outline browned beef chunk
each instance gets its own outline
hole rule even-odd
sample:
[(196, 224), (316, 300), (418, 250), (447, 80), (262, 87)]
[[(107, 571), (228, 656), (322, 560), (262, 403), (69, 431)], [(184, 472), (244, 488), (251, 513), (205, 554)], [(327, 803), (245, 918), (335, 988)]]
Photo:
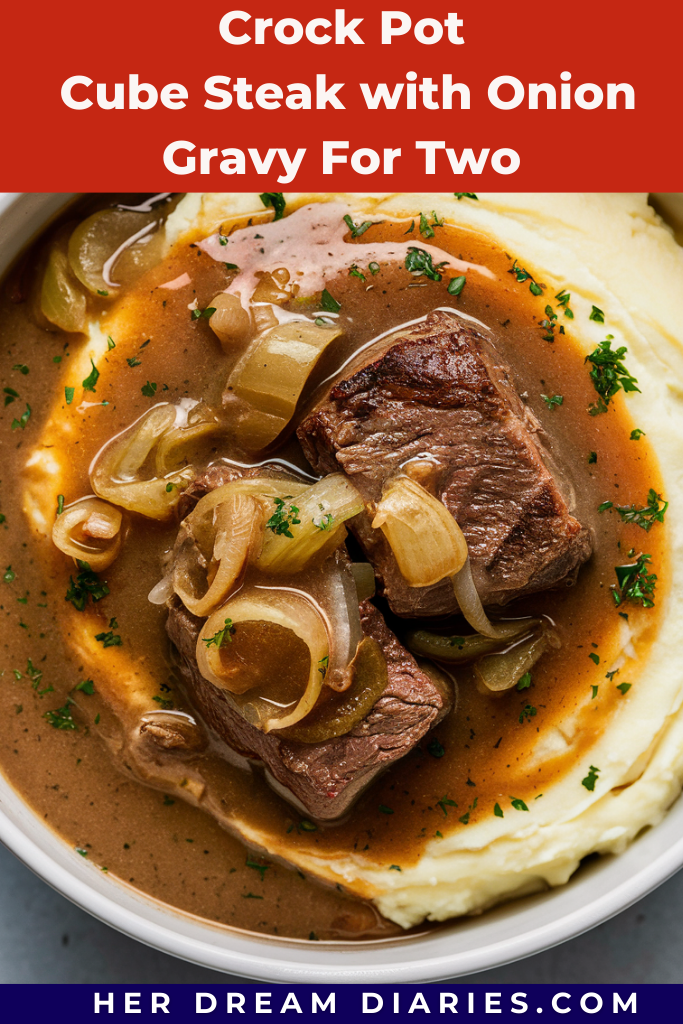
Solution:
[(451, 708), (452, 696), (449, 686), (424, 672), (387, 627), (380, 612), (368, 601), (360, 605), (364, 635), (373, 637), (380, 645), (387, 661), (388, 685), (365, 719), (345, 736), (314, 744), (306, 744), (283, 740), (274, 732), (264, 734), (248, 723), (231, 707), (221, 690), (203, 678), (198, 671), (195, 654), (197, 640), (203, 621), (192, 615), (179, 604), (170, 609), (166, 626), (169, 636), (181, 655), (181, 665), (191, 696), (205, 720), (227, 744), (245, 756), (263, 763), (278, 786), (292, 795), (306, 813), (320, 820), (331, 820), (343, 815), (363, 789), (383, 770), (408, 753)]
[[(320, 473), (344, 471), (369, 504), (380, 499), (383, 483), (409, 460), (423, 458), (426, 485), (442, 500), (462, 529), (467, 540), (475, 583), (484, 604), (504, 604), (519, 596), (574, 582), (580, 565), (592, 554), (589, 532), (571, 515), (567, 502), (546, 464), (547, 456), (537, 435), (539, 424), (515, 392), (506, 366), (491, 343), (475, 330), (447, 313), (434, 311), (424, 322), (371, 354), (373, 359), (333, 386), (327, 396), (299, 427), (298, 436), (310, 464)], [(449, 580), (427, 588), (408, 588), (381, 531), (371, 529), (371, 514), (363, 514), (350, 524), (379, 576), (380, 589), (396, 614), (404, 616), (441, 616), (458, 611)]]

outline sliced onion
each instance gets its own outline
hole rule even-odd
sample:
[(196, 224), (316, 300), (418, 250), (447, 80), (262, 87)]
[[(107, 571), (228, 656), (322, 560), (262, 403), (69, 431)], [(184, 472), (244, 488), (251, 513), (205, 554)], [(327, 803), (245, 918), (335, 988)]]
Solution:
[(353, 577), (347, 562), (339, 558), (331, 558), (306, 577), (306, 586), (316, 601), (325, 618), (329, 641), (329, 661), (324, 678), (325, 685), (341, 693), (350, 686), (352, 679), (351, 666), (363, 636), (361, 624), (358, 597)]
[[(188, 610), (200, 617), (207, 615), (224, 602), (246, 565), (262, 522), (261, 507), (254, 497), (231, 489), (222, 501), (212, 507), (203, 506), (203, 499), (181, 525), (173, 572), (173, 589)], [(213, 537), (212, 543), (207, 544), (207, 537)]]
[(209, 325), (218, 338), (225, 351), (229, 353), (234, 350), (235, 345), (243, 342), (249, 337), (253, 330), (251, 317), (248, 311), (243, 308), (239, 295), (224, 292), (218, 294), (208, 305), (215, 310), (209, 320)]
[[(203, 677), (233, 697), (232, 703), (248, 722), (264, 732), (289, 727), (302, 719), (312, 709), (318, 698), (323, 682), (323, 671), (329, 654), (328, 639), (324, 621), (317, 607), (307, 594), (290, 589), (277, 589), (255, 588), (250, 594), (236, 597), (217, 610), (208, 618), (199, 635), (196, 651), (198, 666)], [(243, 684), (234, 672), (226, 672), (222, 662), (220, 646), (205, 643), (226, 627), (226, 621), (234, 627), (247, 622), (270, 622), (289, 630), (302, 640), (308, 648), (310, 656), (310, 666), (307, 680), (303, 680), (299, 699), (282, 705), (271, 698), (264, 698), (255, 686), (247, 690), (245, 699), (237, 701), (234, 697), (245, 695)]]
[(148, 601), (155, 605), (164, 605), (170, 600), (174, 593), (172, 575), (170, 574), (163, 578), (153, 587), (148, 596)]
[(85, 329), (86, 315), (86, 297), (70, 270), (67, 257), (65, 233), (61, 230), (50, 246), (39, 294), (39, 309), (49, 322), (67, 332), (80, 332)]
[[(111, 208), (99, 211), (86, 219), (71, 234), (68, 249), (69, 262), (73, 272), (81, 283), (93, 294), (110, 293), (112, 288), (117, 288), (123, 277), (125, 284), (134, 279), (161, 258), (160, 239), (153, 245), (149, 236), (158, 227), (159, 217), (157, 213), (126, 211)], [(119, 263), (128, 263), (127, 274), (121, 275)], [(111, 279), (115, 272), (119, 281)], [(128, 260), (123, 259), (125, 253)]]
[(359, 603), (374, 596), (376, 589), (376, 581), (373, 568), (371, 564), (367, 562), (360, 562), (358, 563), (351, 563), (350, 570), (353, 576), (357, 594), (357, 599)]
[(461, 530), (451, 514), (442, 503), (417, 482), (408, 476), (400, 476), (390, 481), (385, 487), (372, 524), (373, 529), (380, 528), (387, 539), (402, 575), (410, 587), (427, 587), (459, 572), (468, 557), (467, 545)]
[[(509, 646), (509, 640), (489, 638), (478, 633), (465, 636), (449, 636), (436, 634), (426, 630), (411, 630), (402, 638), (411, 653), (436, 660), (448, 664), (463, 664), (481, 658), (482, 656), (499, 652)], [(529, 631), (537, 624), (538, 620), (531, 619), (524, 622)]]
[[(290, 519), (299, 519), (299, 523), (289, 525), (288, 532), (291, 536), (269, 529), (265, 532), (262, 550), (256, 565), (265, 571), (292, 574), (302, 571), (314, 561), (325, 557), (338, 548), (346, 538), (344, 522), (363, 510), (364, 504), (360, 495), (347, 478), (341, 474), (331, 474), (301, 492), (287, 507)], [(272, 513), (276, 511), (276, 504), (271, 504)]]
[(173, 471), (178, 469), (192, 443), (217, 431), (219, 425), (215, 416), (208, 406), (201, 402), (189, 411), (186, 425), (178, 427), (173, 427), (162, 434), (155, 448), (155, 467), (157, 476), (166, 477)]
[(529, 627), (529, 619), (523, 619), (502, 623), (492, 623), (487, 616), (476, 589), (472, 575), (469, 556), (460, 570), (452, 579), (453, 589), (461, 611), (466, 620), (476, 631), (484, 636), (496, 639), (510, 638), (516, 636)]
[(161, 477), (153, 476), (148, 479), (140, 479), (143, 468), (154, 448), (175, 423), (176, 411), (174, 405), (162, 404), (150, 410), (129, 429), (109, 442), (97, 455), (91, 467), (90, 478), (93, 489), (97, 495), (115, 504), (157, 520), (163, 520), (170, 517), (177, 502), (181, 488), (195, 477), (195, 471), (190, 465)]
[(53, 525), (52, 538), (54, 543), (61, 551), (75, 559), (87, 562), (93, 571), (98, 572), (108, 568), (118, 555), (121, 544), (122, 515), (120, 511), (112, 505), (93, 497), (88, 497), (66, 506)]
[(502, 692), (512, 689), (526, 672), (531, 670), (543, 653), (550, 648), (559, 648), (561, 642), (553, 630), (545, 629), (541, 634), (514, 644), (506, 652), (483, 657), (475, 663), (474, 669), (477, 680), (489, 692)]

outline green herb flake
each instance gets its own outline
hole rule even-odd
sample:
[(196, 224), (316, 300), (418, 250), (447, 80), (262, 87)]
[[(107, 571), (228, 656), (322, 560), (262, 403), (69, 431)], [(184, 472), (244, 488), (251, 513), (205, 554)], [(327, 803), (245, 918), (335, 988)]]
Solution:
[(423, 213), (420, 213), (420, 225), (419, 229), (422, 236), (428, 239), (434, 237), (435, 233), (433, 229), (429, 224), (427, 219)]
[(358, 277), (362, 282), (366, 282), (366, 277), (359, 269), (354, 263), (349, 270), (349, 276)]
[(95, 635), (95, 641), (102, 642), (104, 649), (111, 647), (122, 646), (122, 639), (120, 635), (115, 635), (112, 630)]
[(630, 432), (630, 440), (638, 441), (642, 436), (646, 436), (645, 432), (638, 428), (636, 428)]
[(495, 803), (493, 812), (496, 817), (504, 818), (504, 813), (499, 803)]
[(154, 382), (147, 381), (145, 385), (143, 385), (141, 389), (141, 393), (146, 397), (154, 397), (156, 393), (158, 384)]
[(323, 656), (318, 662), (318, 671), (321, 675), (323, 680), (325, 679), (328, 669), (329, 665), (329, 656)]
[(437, 739), (433, 739), (429, 744), (427, 749), (431, 756), (438, 759), (443, 757), (445, 754), (445, 748)]
[(518, 720), (520, 724), (530, 720), (537, 715), (537, 709), (533, 706), (527, 703), (520, 713)]
[(599, 656), (595, 653), (593, 652), (588, 655), (591, 660), (597, 665), (599, 665), (600, 661), (600, 660)]
[(473, 193), (454, 193), (453, 194), (455, 198), (459, 201), (464, 198), (468, 198), (474, 200), (478, 200), (478, 196)]
[(592, 305), (591, 312), (589, 316), (589, 320), (595, 322), (599, 323), (604, 324), (605, 320), (605, 314), (598, 306)]
[(128, 366), (132, 368), (141, 365), (141, 360), (134, 356), (126, 359)]
[(277, 221), (283, 217), (286, 206), (286, 201), (283, 193), (264, 193), (260, 195), (261, 201), (266, 208), (272, 207), (274, 211), (274, 220)]
[(307, 819), (303, 819), (299, 822), (298, 829), (305, 832), (317, 832), (317, 825)]
[(11, 565), (8, 565), (5, 570), (3, 577), (4, 582), (9, 583), (13, 582), (16, 577), (16, 573), (12, 569)]
[(448, 807), (458, 807), (457, 803), (446, 796), (444, 797), (437, 801), (436, 800), (436, 805), (440, 807), (444, 815), (444, 816), (448, 816)]
[(207, 648), (215, 647), (220, 649), (223, 646), (232, 642), (232, 637), (235, 631), (231, 617), (224, 620), (224, 626), (220, 629), (212, 636), (207, 638), (203, 638), (203, 642)]
[(412, 234), (414, 230), (415, 226), (415, 222), (414, 218), (411, 222), (410, 226), (404, 234), (406, 235), (408, 234)]
[(394, 812), (394, 810), (383, 804), (380, 804), (378, 809), (382, 813), (388, 815), (392, 815)]
[(74, 847), (76, 853), (77, 852), (80, 856), (85, 857), (89, 856), (88, 855), (88, 851), (86, 849), (78, 847)]
[(370, 263), (368, 268), (373, 276), (374, 276), (380, 272), (380, 265), (376, 262), (370, 262)]
[(342, 218), (351, 232), (352, 237), (357, 237), (363, 234), (372, 226), (372, 222), (368, 221), (364, 221), (360, 225), (356, 226), (353, 221), (350, 215), (347, 214)]
[(71, 602), (77, 610), (83, 611), (90, 597), (94, 603), (105, 597), (110, 592), (107, 583), (100, 580), (99, 576), (91, 570), (87, 562), (78, 560), (78, 566), (80, 570), (75, 580), (71, 577), (64, 600)]
[(623, 359), (628, 350), (624, 345), (612, 351), (611, 344), (613, 336), (609, 335), (605, 341), (599, 343), (595, 350), (587, 356), (584, 361), (592, 364), (590, 375), (593, 382), (594, 388), (598, 395), (598, 401), (589, 407), (590, 414), (594, 416), (607, 411), (610, 401), (620, 389), (626, 393), (641, 392), (637, 385), (637, 379), (632, 376), (625, 366)]
[(565, 317), (572, 319), (574, 318), (574, 314), (569, 305), (571, 298), (571, 294), (564, 290), (556, 294), (555, 298), (563, 309)]
[(591, 792), (595, 790), (595, 785), (598, 778), (598, 775), (602, 769), (590, 765), (588, 775), (583, 779), (581, 783), (585, 788)]
[(63, 513), (65, 501), (65, 498), (63, 494), (59, 494), (57, 497), (57, 515), (61, 515)]
[(395, 870), (401, 872), (402, 868), (397, 865), (394, 864), (390, 865), (389, 870)]
[(669, 503), (663, 501), (662, 496), (651, 488), (648, 493), (646, 504), (640, 508), (633, 504), (629, 506), (618, 506), (609, 501), (603, 502), (598, 508), (599, 512), (614, 509), (619, 515), (624, 523), (636, 525), (648, 532), (656, 522), (663, 523), (665, 514)]
[(461, 275), (450, 280), (447, 289), (449, 295), (458, 297), (461, 294), (465, 286), (467, 280), (465, 275)]
[(174, 707), (174, 703), (172, 700), (163, 697), (159, 695), (153, 695), (152, 700), (160, 706), (162, 710), (172, 710)]
[(114, 349), (116, 346), (116, 344), (111, 336), (108, 336), (107, 341), (108, 350), (110, 351)]
[(276, 497), (272, 499), (276, 507), (276, 510), (266, 523), (266, 528), (269, 529), (278, 536), (283, 535), (293, 540), (293, 536), (290, 527), (295, 525), (299, 525), (301, 521), (298, 517), (299, 509), (294, 504), (286, 505), (287, 501), (292, 501), (293, 496), (288, 495), (284, 498)]
[(533, 295), (539, 296), (543, 294), (543, 288), (537, 283), (529, 272), (524, 268), (518, 265), (518, 261), (514, 260), (512, 268), (508, 272), (516, 277), (517, 283), (523, 283), (529, 280), (529, 288)]
[(103, 289), (97, 289), (97, 293), (99, 296), (106, 297), (110, 294), (109, 293), (108, 291)]
[(15, 364), (12, 369), (19, 372), (23, 375), (28, 375), (29, 371), (29, 367), (25, 364)]
[(96, 392), (96, 385), (99, 378), (100, 374), (96, 367), (92, 358), (90, 359), (92, 369), (90, 373), (82, 382), (83, 389), (87, 392)]
[(32, 412), (30, 405), (27, 402), (25, 411), (18, 419), (16, 418), (12, 421), (11, 428), (12, 430), (19, 429), (23, 430), (25, 429)]
[(529, 688), (531, 685), (532, 679), (531, 672), (527, 671), (519, 680), (516, 686), (517, 691), (522, 691)]
[(651, 558), (650, 554), (641, 554), (635, 562), (615, 567), (615, 573), (618, 581), (617, 586), (612, 586), (611, 590), (613, 598), (618, 608), (625, 599), (641, 604), (644, 608), (652, 608), (654, 604), (653, 595), (656, 587), (657, 575), (649, 572)]
[(326, 312), (337, 313), (341, 310), (341, 304), (331, 295), (329, 291), (325, 288), (322, 293), (321, 300), (321, 306)]
[(591, 700), (595, 699), (597, 697), (598, 693), (599, 686), (597, 684), (591, 686), (591, 690), (592, 692), (591, 696)]
[(541, 397), (549, 409), (552, 410), (562, 405), (564, 400), (563, 395), (556, 395), (548, 396), (544, 394), (541, 394)]
[(54, 356), (52, 360), (54, 364), (60, 364), (62, 360), (62, 356), (57, 355), (59, 356)]
[(218, 240), (220, 245), (223, 246), (227, 245), (229, 240), (228, 237), (219, 232), (218, 235)]
[(235, 264), (226, 262), (224, 265), (225, 265), (226, 270), (231, 271), (239, 271), (239, 266)]
[(512, 807), (516, 810), (520, 811), (524, 811), (528, 812), (529, 809), (525, 802), (522, 799), (510, 797)]
[(196, 308), (191, 311), (191, 319), (195, 321), (201, 319), (209, 319), (216, 311), (216, 307), (207, 307), (203, 309)]
[(63, 707), (46, 712), (43, 716), (54, 728), (61, 730), (78, 730), (77, 723), (74, 721), (71, 706), (74, 702), (68, 697), (67, 701)]
[(20, 397), (17, 391), (10, 387), (6, 387), (2, 390), (5, 395), (4, 403), (4, 407), (6, 407), (12, 403)]
[(620, 691), (622, 695), (625, 695), (628, 691), (631, 688), (632, 684), (625, 682), (617, 685), (616, 688)]
[(589, 454), (587, 461), (588, 461), (588, 464), (596, 464), (598, 460), (597, 456), (597, 452), (593, 451), (592, 450)]
[(78, 683), (74, 689), (78, 691), (82, 692), (88, 695), (92, 695), (95, 691), (94, 683), (92, 679), (84, 679)]
[(441, 281), (442, 276), (438, 268), (444, 265), (443, 263), (434, 267), (431, 253), (419, 248), (410, 246), (405, 261), (405, 269), (417, 276), (425, 276), (434, 281)]
[(65, 390), (65, 396), (66, 404), (69, 405), (72, 403), (74, 396), (75, 392), (75, 388), (73, 387), (66, 386), (64, 390)]
[(175, 804), (175, 801), (172, 799), (166, 794), (164, 797), (163, 801), (163, 805), (166, 806), (171, 806)]
[(246, 866), (259, 872), (261, 882), (265, 881), (264, 880), (265, 873), (271, 865), (262, 863), (252, 859), (248, 854), (245, 862)]

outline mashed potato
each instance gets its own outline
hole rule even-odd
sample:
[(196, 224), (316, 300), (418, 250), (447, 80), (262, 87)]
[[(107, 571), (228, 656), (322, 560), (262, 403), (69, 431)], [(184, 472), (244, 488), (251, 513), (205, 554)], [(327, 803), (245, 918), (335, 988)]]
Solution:
[[(544, 789), (543, 798), (522, 815), (490, 816), (448, 836), (429, 841), (416, 865), (391, 872), (359, 853), (322, 857), (291, 846), (286, 837), (262, 833), (235, 816), (227, 823), (250, 842), (350, 891), (372, 898), (385, 916), (407, 928), (425, 919), (436, 921), (482, 910), (500, 900), (566, 882), (586, 854), (620, 852), (643, 828), (656, 824), (679, 793), (683, 777), (683, 673), (677, 658), (683, 638), (682, 598), (676, 589), (662, 585), (658, 636), (646, 659), (636, 662), (628, 624), (622, 624), (620, 661), (634, 683), (628, 699), (617, 706), (609, 726), (570, 771)], [(658, 454), (669, 508), (666, 522), (671, 545), (668, 575), (675, 580), (683, 566), (683, 252), (641, 194), (479, 194), (479, 201), (456, 201), (451, 194), (376, 195), (287, 194), (289, 207), (330, 198), (344, 199), (358, 215), (414, 216), (419, 209), (437, 209), (446, 220), (488, 235), (519, 258), (554, 290), (569, 289), (576, 317), (571, 330), (588, 354), (604, 336), (605, 327), (588, 319), (592, 303), (600, 306), (617, 345), (627, 345), (629, 370), (638, 379), (642, 394), (629, 395), (629, 407)], [(170, 239), (194, 239), (211, 234), (222, 221), (241, 213), (263, 213), (258, 196), (247, 194), (188, 195), (169, 220)], [(26, 501), (36, 526), (44, 531), (59, 483), (59, 465), (48, 468), (37, 455)], [(579, 718), (568, 717), (561, 727), (539, 732), (532, 758), (538, 762), (579, 742)], [(126, 673), (125, 652), (117, 651), (116, 662), (101, 660), (102, 675)], [(592, 792), (581, 785), (590, 765), (599, 766), (599, 778)], [(90, 348), (96, 353), (106, 348), (106, 338), (93, 326)], [(51, 480), (45, 491), (41, 465)], [(101, 652), (93, 649), (87, 655), (102, 659)], [(90, 351), (81, 357), (87, 370)], [(54, 419), (51, 430), (63, 430)]]

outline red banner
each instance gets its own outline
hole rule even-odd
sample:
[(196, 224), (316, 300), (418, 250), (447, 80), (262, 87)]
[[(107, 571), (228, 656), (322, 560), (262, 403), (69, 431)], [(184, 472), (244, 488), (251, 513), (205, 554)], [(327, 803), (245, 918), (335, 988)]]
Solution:
[(121, 0), (111, 7), (75, 0), (62, 5), (11, 4), (3, 15), (5, 47), (0, 72), (7, 116), (2, 188), (27, 191), (321, 190), (378, 191), (437, 189), (515, 191), (680, 191), (683, 181), (677, 137), (681, 120), (680, 41), (683, 36), (683, 7), (672, 2), (658, 6), (656, 18), (617, 2), (540, 5), (491, 0), (487, 3), (437, 2), (420, 8), (351, 2), (344, 9), (305, 1), (288, 8), (268, 0), (230, 5), (229, 0), (157, 5)]

